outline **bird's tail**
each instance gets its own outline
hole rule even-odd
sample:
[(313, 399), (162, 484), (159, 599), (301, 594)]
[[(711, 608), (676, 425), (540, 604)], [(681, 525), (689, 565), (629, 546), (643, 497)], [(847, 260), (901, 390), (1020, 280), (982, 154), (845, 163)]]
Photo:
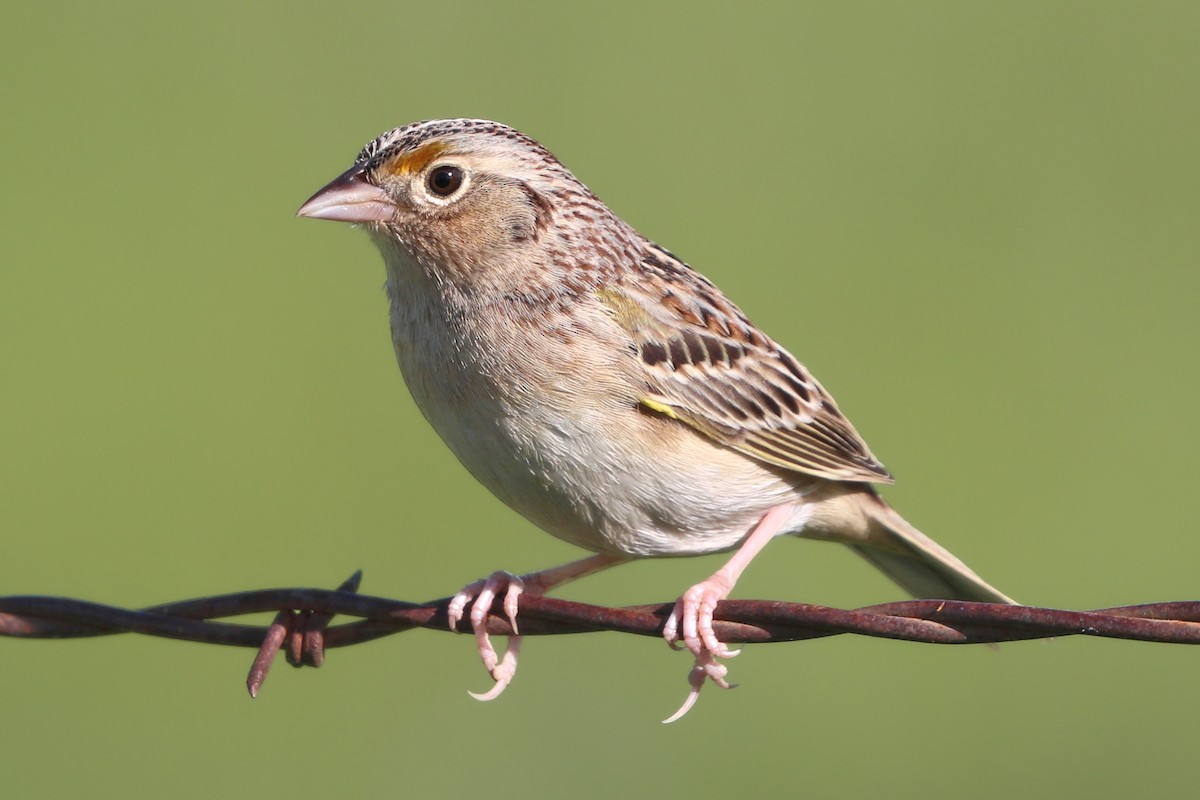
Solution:
[(915, 597), (1013, 604), (1017, 603), (990, 585), (959, 559), (910, 524), (873, 492), (866, 501), (871, 504), (869, 544), (849, 544), (851, 548)]

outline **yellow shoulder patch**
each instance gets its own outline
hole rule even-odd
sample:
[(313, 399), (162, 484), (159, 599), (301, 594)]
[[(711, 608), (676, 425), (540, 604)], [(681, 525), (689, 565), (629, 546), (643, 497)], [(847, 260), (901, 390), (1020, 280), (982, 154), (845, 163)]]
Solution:
[(640, 398), (640, 404), (650, 410), (672, 419), (680, 419), (672, 407), (664, 403), (648, 398)]
[(595, 290), (595, 295), (613, 314), (614, 320), (625, 330), (630, 333), (635, 333), (652, 327), (652, 319), (638, 304), (619, 289), (614, 287), (602, 287)]

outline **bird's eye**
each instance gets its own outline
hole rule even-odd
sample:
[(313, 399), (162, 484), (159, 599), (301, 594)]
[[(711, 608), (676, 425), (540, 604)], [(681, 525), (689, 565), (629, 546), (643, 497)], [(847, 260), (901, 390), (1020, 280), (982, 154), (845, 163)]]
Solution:
[(452, 195), (461, 187), (463, 180), (463, 171), (457, 167), (451, 166), (441, 166), (431, 172), (428, 179), (428, 187), (433, 194), (442, 197), (448, 197)]

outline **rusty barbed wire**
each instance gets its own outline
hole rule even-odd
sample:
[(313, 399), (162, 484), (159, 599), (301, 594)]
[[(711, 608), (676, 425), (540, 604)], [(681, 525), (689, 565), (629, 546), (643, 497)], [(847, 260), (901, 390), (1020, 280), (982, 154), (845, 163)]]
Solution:
[[(352, 645), (418, 628), (448, 631), (448, 597), (419, 604), (358, 594), (361, 570), (335, 589), (291, 588), (250, 591), (180, 601), (131, 610), (63, 597), (31, 596), (0, 597), (0, 637), (65, 639), (132, 633), (206, 643), (258, 648), (246, 685), (256, 696), (277, 653), (282, 649), (293, 666), (321, 666), (327, 649)], [(937, 644), (978, 644), (1078, 635), (1178, 644), (1200, 644), (1200, 601), (1175, 601), (1081, 611), (960, 601), (910, 600), (849, 610), (781, 601), (727, 600), (718, 604), (714, 627), (720, 639), (731, 644), (793, 641), (849, 634)], [(610, 631), (657, 637), (675, 602), (614, 608), (527, 594), (520, 600), (520, 629), (525, 636)], [(268, 627), (212, 620), (262, 612), (278, 612)], [(491, 635), (509, 635), (513, 632), (498, 602), (487, 622)], [(337, 615), (358, 617), (358, 621), (329, 625)], [(469, 633), (469, 621), (462, 621), (458, 632)]]

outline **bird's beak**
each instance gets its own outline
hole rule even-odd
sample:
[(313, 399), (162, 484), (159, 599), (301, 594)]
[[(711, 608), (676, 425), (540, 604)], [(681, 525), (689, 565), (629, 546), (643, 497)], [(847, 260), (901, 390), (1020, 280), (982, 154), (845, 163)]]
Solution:
[(363, 167), (357, 166), (348, 170), (318, 191), (298, 209), (297, 216), (354, 223), (377, 222), (387, 222), (392, 220), (397, 209), (386, 193), (366, 180)]

